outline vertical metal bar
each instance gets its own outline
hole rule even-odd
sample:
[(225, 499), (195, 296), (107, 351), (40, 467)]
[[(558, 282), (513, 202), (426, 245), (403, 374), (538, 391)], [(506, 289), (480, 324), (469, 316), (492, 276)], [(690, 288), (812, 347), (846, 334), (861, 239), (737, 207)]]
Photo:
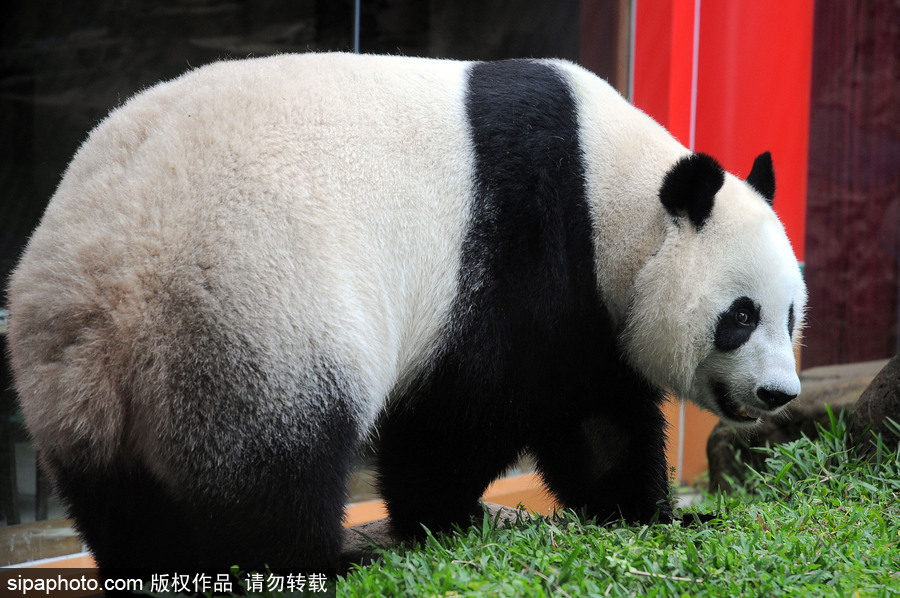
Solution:
[(354, 23), (354, 53), (359, 55), (360, 47), (360, 36), (361, 4), (361, 0), (355, 0)]
[(629, 44), (629, 60), (627, 90), (628, 98), (629, 102), (634, 103), (634, 90), (635, 68), (636, 44), (637, 10), (638, 0), (632, 0), (630, 4), (629, 25), (629, 33), (630, 37)]
[(699, 68), (699, 48), (701, 0), (695, 0), (694, 15), (693, 40), (692, 59), (691, 92), (689, 147), (690, 151), (695, 151), (696, 133), (697, 107)]
[[(701, 0), (695, 0), (694, 7), (691, 84), (690, 114), (689, 127), (689, 150), (695, 151), (697, 113), (697, 101), (699, 54), (699, 41), (701, 6)], [(686, 427), (686, 418), (685, 400), (679, 400), (679, 415), (676, 472), (676, 482), (684, 483), (683, 477), (684, 455)]]

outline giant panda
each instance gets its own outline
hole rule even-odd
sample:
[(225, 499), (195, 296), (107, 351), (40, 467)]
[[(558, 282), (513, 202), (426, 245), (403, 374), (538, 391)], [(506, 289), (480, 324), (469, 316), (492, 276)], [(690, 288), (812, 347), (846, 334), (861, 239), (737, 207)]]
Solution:
[(547, 488), (561, 505), (580, 508), (602, 520), (671, 521), (662, 401), (669, 390), (740, 427), (775, 414), (800, 392), (793, 351), (801, 329), (806, 295), (797, 260), (772, 206), (775, 184), (771, 155), (762, 153), (743, 180), (729, 174), (709, 155), (691, 152), (599, 78), (567, 61), (530, 59), (476, 62), (339, 54), (306, 54), (217, 62), (151, 88), (117, 108), (93, 131), (74, 157), (9, 283), (9, 350), (25, 422), (57, 491), (102, 570), (135, 566), (333, 567), (340, 557), (346, 485), (354, 452), (366, 442), (376, 447), (379, 487), (397, 534), (450, 528), (478, 512), (481, 492), (523, 453), (531, 453)]

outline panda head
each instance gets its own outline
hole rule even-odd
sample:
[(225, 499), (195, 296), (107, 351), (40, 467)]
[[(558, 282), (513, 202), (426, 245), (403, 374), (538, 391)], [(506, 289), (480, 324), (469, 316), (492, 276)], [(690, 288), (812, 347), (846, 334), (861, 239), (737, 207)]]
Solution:
[(801, 392), (793, 348), (798, 344), (807, 295), (799, 267), (783, 227), (771, 208), (776, 184), (770, 154), (758, 156), (746, 181), (727, 174), (715, 160), (703, 154), (686, 155), (669, 169), (658, 192), (667, 229), (660, 248), (637, 274), (622, 336), (623, 348), (630, 363), (650, 381), (698, 404), (731, 424), (749, 424), (776, 413)]

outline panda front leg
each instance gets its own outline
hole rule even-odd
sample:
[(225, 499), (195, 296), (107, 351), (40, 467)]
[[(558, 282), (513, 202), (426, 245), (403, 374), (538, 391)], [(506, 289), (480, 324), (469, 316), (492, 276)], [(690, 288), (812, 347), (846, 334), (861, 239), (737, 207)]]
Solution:
[[(452, 384), (446, 384), (437, 392), (422, 396), (388, 411), (379, 426), (378, 469), (380, 493), (387, 506), (393, 531), (404, 537), (420, 537), (424, 534), (423, 526), (434, 532), (451, 530), (455, 524), (465, 528), (473, 517), (480, 517), (483, 512), (479, 501), (487, 486), (514, 462), (524, 447), (524, 441), (516, 436), (503, 417), (474, 412), (490, 402), (473, 399), (471, 393), (454, 393)], [(461, 395), (468, 399), (464, 405), (456, 402)]]
[(581, 418), (558, 418), (548, 421), (535, 435), (531, 447), (539, 472), (549, 489), (564, 507), (577, 509), (584, 508), (589, 516), (607, 522), (623, 518), (627, 521), (648, 523), (656, 519), (661, 522), (672, 522), (673, 514), (669, 496), (669, 474), (665, 456), (666, 422), (661, 410), (662, 393), (649, 387), (634, 375), (619, 376), (613, 392), (604, 397), (612, 403)]

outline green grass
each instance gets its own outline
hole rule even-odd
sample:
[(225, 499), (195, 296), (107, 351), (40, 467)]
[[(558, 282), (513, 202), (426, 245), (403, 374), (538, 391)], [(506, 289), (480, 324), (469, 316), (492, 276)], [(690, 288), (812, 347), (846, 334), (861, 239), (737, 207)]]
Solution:
[(718, 513), (720, 518), (698, 525), (600, 526), (569, 511), (538, 519), (500, 525), (486, 516), (483, 522), (459, 533), (429, 538), (414, 547), (377, 550), (378, 562), (356, 570), (337, 583), (338, 596), (589, 596), (900, 596), (900, 458), (879, 442), (865, 460), (847, 444), (847, 422), (833, 418), (830, 429), (822, 430), (817, 442), (804, 439), (770, 448), (764, 469), (751, 473), (737, 494), (708, 496), (698, 510)]

